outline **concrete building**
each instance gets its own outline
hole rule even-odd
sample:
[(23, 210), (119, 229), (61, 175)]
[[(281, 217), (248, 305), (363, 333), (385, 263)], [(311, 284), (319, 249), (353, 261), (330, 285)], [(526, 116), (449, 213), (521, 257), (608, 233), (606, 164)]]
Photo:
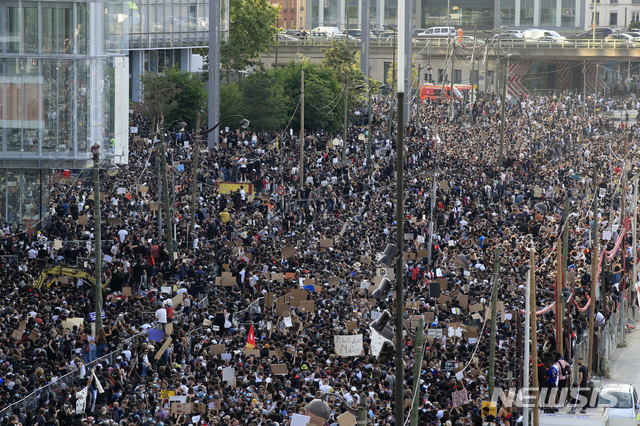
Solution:
[(284, 29), (306, 29), (305, 0), (269, 0), (273, 4), (278, 4), (280, 7), (280, 17), (278, 21), (277, 26)]

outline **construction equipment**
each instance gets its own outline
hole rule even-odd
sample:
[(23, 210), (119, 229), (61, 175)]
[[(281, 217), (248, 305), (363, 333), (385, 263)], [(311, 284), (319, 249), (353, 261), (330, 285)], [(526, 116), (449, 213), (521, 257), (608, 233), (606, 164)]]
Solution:
[[(46, 284), (46, 287), (50, 287), (61, 276), (67, 276), (77, 278), (81, 278), (93, 286), (95, 286), (95, 279), (94, 275), (81, 269), (74, 267), (59, 265), (43, 269), (34, 284), (34, 286), (37, 290)], [(101, 284), (104, 291), (110, 281)]]

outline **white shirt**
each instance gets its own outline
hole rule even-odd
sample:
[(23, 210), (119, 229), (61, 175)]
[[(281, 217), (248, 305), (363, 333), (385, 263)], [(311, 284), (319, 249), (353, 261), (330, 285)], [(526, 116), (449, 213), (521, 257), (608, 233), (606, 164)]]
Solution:
[(121, 243), (124, 243), (126, 238), (128, 234), (128, 231), (124, 229), (123, 229), (119, 231), (118, 232), (118, 233)]
[(164, 324), (168, 323), (167, 322), (167, 312), (165, 308), (161, 308), (157, 310), (155, 315), (159, 323)]

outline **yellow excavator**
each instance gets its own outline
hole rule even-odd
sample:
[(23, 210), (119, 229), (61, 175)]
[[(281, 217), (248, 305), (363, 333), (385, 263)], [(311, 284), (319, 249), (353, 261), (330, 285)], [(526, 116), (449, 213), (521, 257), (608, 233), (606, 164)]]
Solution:
[[(76, 267), (57, 265), (56, 266), (43, 269), (34, 284), (34, 288), (38, 289), (45, 285), (49, 287), (55, 283), (60, 276), (67, 276), (77, 278), (81, 278), (95, 287), (95, 279), (94, 275)], [(103, 291), (110, 282), (102, 283)]]

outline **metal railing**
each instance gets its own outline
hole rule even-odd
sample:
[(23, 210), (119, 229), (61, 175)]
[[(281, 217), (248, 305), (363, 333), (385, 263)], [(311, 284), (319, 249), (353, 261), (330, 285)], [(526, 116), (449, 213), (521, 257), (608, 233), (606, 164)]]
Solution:
[[(591, 39), (569, 39), (560, 41), (540, 40), (481, 40), (479, 39), (475, 41), (475, 48), (485, 48), (486, 44), (491, 49), (495, 48), (542, 49), (595, 49), (599, 50), (606, 49), (634, 49), (640, 47), (640, 43), (631, 43), (613, 40), (609, 41), (602, 39), (593, 40)], [(279, 46), (325, 46), (333, 44), (333, 40), (327, 38), (309, 37), (305, 39), (278, 41)], [(423, 47), (428, 46), (434, 48), (440, 48), (445, 49), (449, 47), (449, 41), (445, 38), (415, 38), (411, 41), (414, 47)], [(393, 40), (380, 40), (374, 39), (370, 41), (370, 47), (374, 47), (393, 46)], [(463, 40), (462, 44), (457, 42), (457, 46), (470, 49), (474, 47), (474, 42)], [(360, 40), (348, 40), (347, 45), (358, 46), (361, 44)], [(344, 39), (339, 41), (344, 43)]]
[(50, 383), (35, 390), (25, 397), (18, 401), (11, 404), (0, 411), (0, 419), (10, 415), (16, 408), (23, 412), (30, 411), (35, 412), (41, 406), (45, 404), (49, 401), (49, 395), (53, 392), (57, 394), (65, 388), (71, 387), (80, 379), (91, 373), (90, 370), (100, 363), (107, 365), (113, 365), (117, 357), (121, 355), (125, 346), (130, 347), (135, 340), (147, 335), (146, 330), (122, 340), (117, 349), (109, 353), (86, 364), (84, 375), (79, 368), (62, 376)]

